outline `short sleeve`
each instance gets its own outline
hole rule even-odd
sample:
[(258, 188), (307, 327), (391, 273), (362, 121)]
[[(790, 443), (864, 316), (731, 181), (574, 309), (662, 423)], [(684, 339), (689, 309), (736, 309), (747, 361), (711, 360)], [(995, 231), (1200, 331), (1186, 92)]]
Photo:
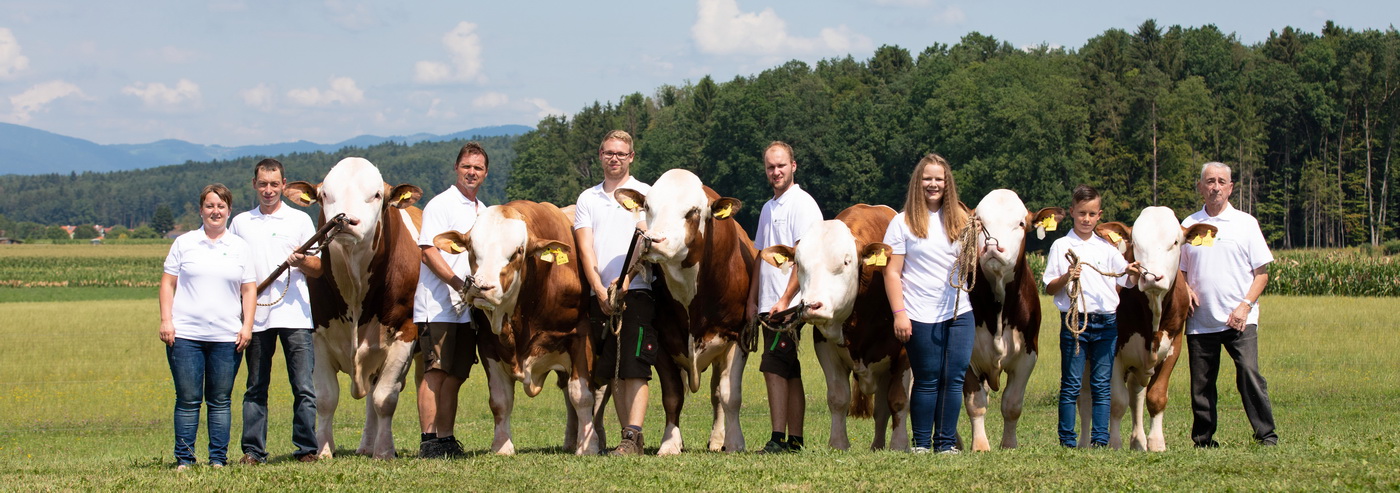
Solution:
[(448, 229), (450, 225), (443, 219), (445, 219), (433, 202), (430, 202), (424, 211), (422, 221), (418, 242), (418, 246), (432, 246), (434, 238)]
[(1112, 272), (1125, 272), (1125, 275), (1121, 276), (1116, 279), (1117, 284), (1124, 287), (1128, 287), (1129, 277), (1126, 273), (1128, 263), (1123, 255), (1117, 248), (1110, 245), (1107, 247), (1108, 251), (1108, 263)]
[(801, 241), (806, 233), (810, 231), (813, 226), (823, 221), (823, 216), (818, 205), (813, 201), (809, 201), (806, 206), (800, 209), (793, 227), (797, 233), (795, 236), (797, 241)]
[(573, 226), (574, 230), (593, 227), (592, 212), (587, 199), (587, 195), (590, 190), (586, 190), (576, 199), (575, 216)]
[(1274, 258), (1258, 225), (1257, 221), (1252, 221), (1251, 236), (1248, 246), (1248, 254), (1251, 270), (1256, 269), (1273, 261)]
[(768, 227), (766, 227), (769, 221), (769, 217), (770, 213), (768, 207), (765, 206), (761, 212), (758, 224), (758, 228), (754, 240), (755, 249), (762, 250), (770, 246), (768, 236)]
[(181, 252), (179, 248), (180, 244), (179, 238), (172, 244), (164, 263), (163, 268), (164, 273), (175, 276), (179, 276), (179, 271), (181, 259)]
[(241, 277), (243, 283), (255, 283), (259, 281), (255, 270), (251, 246), (246, 244), (241, 248), (240, 260), (242, 271)]
[(1042, 284), (1047, 285), (1052, 281), (1063, 275), (1068, 270), (1067, 261), (1064, 257), (1064, 244), (1062, 238), (1053, 243), (1047, 255), (1046, 260), (1045, 269), (1042, 274)]
[(901, 255), (906, 255), (906, 250), (907, 230), (905, 226), (904, 217), (902, 212), (890, 222), (884, 235), (883, 242), (890, 246), (892, 250), (892, 254)]

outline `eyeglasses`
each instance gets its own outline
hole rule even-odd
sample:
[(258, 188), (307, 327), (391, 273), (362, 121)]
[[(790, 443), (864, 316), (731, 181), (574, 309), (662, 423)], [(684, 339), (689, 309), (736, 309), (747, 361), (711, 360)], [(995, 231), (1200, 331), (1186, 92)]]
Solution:
[(600, 153), (603, 159), (607, 160), (614, 159), (623, 159), (631, 156), (632, 152), (621, 152), (605, 151)]

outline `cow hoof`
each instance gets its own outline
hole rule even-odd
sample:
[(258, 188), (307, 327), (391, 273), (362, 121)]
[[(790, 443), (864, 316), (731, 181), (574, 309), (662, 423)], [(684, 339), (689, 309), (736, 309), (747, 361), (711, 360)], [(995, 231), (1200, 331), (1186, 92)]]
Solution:
[(680, 445), (662, 444), (657, 453), (658, 456), (670, 456), (679, 455), (682, 450)]
[(1164, 439), (1160, 438), (1150, 438), (1148, 441), (1147, 450), (1154, 452), (1162, 452), (1166, 450), (1166, 445)]
[(512, 441), (508, 441), (498, 447), (493, 447), (493, 453), (500, 455), (507, 456), (511, 456), (515, 455), (515, 449)]
[(972, 451), (977, 452), (986, 452), (991, 450), (990, 445), (988, 441), (984, 439), (974, 439), (973, 444)]

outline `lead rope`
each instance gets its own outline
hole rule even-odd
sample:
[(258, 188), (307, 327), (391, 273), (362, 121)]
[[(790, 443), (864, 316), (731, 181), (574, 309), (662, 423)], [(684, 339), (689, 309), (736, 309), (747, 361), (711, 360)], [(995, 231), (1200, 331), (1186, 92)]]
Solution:
[[(336, 220), (336, 225), (322, 241), (316, 246), (307, 249), (304, 255), (311, 256), (317, 256), (324, 245), (328, 243), (343, 230), (344, 223)], [(256, 306), (267, 307), (274, 306), (282, 301), (290, 289), (291, 268), (287, 268), (286, 279), (283, 291), (276, 300), (270, 302), (265, 304), (258, 302)]]
[(1065, 253), (1066, 260), (1070, 263), (1069, 271), (1075, 273), (1068, 279), (1067, 294), (1069, 301), (1066, 326), (1072, 334), (1075, 342), (1075, 355), (1079, 353), (1079, 343), (1080, 335), (1087, 330), (1088, 322), (1087, 314), (1080, 320), (1080, 309), (1087, 305), (1083, 298), (1081, 277), (1082, 271), (1076, 272), (1076, 267), (1087, 266), (1105, 277), (1118, 278), (1126, 275), (1127, 271), (1111, 273), (1106, 273), (1091, 263), (1080, 261), (1078, 255), (1071, 249)]
[[(955, 296), (954, 311), (956, 312), (962, 293), (971, 293), (975, 285), (977, 275), (978, 247), (976, 241), (977, 234), (985, 232), (985, 228), (980, 219), (973, 215), (955, 240), (958, 244), (958, 254), (955, 260), (954, 268), (949, 271), (948, 285), (958, 290)], [(988, 233), (985, 246), (999, 246), (999, 242)]]

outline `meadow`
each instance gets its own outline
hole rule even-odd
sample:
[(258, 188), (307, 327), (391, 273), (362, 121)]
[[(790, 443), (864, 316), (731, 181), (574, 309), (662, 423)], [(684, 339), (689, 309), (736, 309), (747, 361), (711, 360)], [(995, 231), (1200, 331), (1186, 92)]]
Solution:
[[(806, 341), (802, 352), (807, 395), (806, 452), (776, 456), (705, 452), (710, 420), (706, 392), (689, 395), (681, 426), (688, 450), (679, 457), (574, 457), (561, 449), (565, 409), (562, 394), (552, 386), (533, 400), (518, 391), (513, 424), (518, 456), (502, 458), (488, 453), (492, 425), (482, 370), (477, 367), (463, 389), (456, 433), (471, 455), (459, 460), (415, 459), (418, 427), (412, 385), (402, 393), (394, 428), (401, 459), (384, 462), (354, 455), (365, 407), (343, 392), (335, 426), (337, 458), (311, 465), (290, 460), (290, 399), (280, 356), (275, 359), (269, 444), (274, 460), (265, 466), (173, 471), (171, 419), (173, 392), (162, 346), (156, 338), (157, 312), (153, 289), (142, 299), (111, 298), (94, 291), (50, 296), (61, 301), (16, 301), (0, 303), (0, 442), (0, 490), (142, 489), (147, 490), (419, 490), (423, 489), (504, 490), (828, 490), (832, 489), (885, 490), (938, 486), (951, 489), (1240, 490), (1400, 489), (1400, 427), (1391, 416), (1400, 398), (1400, 298), (1264, 296), (1261, 335), (1262, 367), (1269, 382), (1282, 445), (1270, 448), (1253, 445), (1228, 363), (1221, 368), (1221, 449), (1199, 450), (1190, 447), (1186, 358), (1174, 374), (1166, 418), (1167, 452), (1153, 454), (1123, 450), (1065, 450), (1057, 446), (1054, 432), (1059, 352), (1054, 317), (1042, 321), (1041, 359), (1031, 381), (1020, 427), (1020, 449), (953, 455), (921, 455), (867, 450), (873, 428), (869, 420), (850, 420), (852, 451), (834, 451), (825, 446), (830, 430), (823, 378)], [(746, 372), (741, 419), (750, 450), (760, 448), (768, 433), (767, 405), (755, 355)], [(653, 391), (646, 429), (650, 453), (659, 442), (662, 420), (659, 391)], [(237, 459), (240, 392), (235, 392), (231, 457)], [(0, 288), (4, 291), (71, 291), (91, 288)], [(989, 433), (1000, 435), (1000, 417), (993, 411), (988, 418)], [(617, 424), (608, 410), (608, 441), (616, 444)], [(1053, 305), (1043, 297), (1042, 308), (1053, 314)]]

